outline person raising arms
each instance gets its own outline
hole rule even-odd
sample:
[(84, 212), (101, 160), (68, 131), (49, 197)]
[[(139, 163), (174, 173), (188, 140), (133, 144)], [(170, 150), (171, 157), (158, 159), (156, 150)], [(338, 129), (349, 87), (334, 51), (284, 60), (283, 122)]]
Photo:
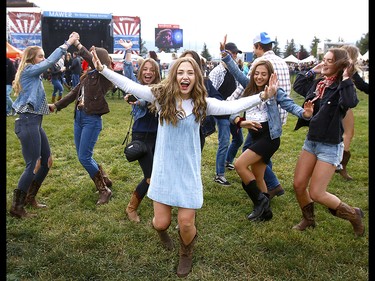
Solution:
[(50, 148), (48, 138), (42, 126), (43, 116), (50, 113), (47, 102), (46, 95), (41, 77), (44, 72), (58, 61), (67, 50), (79, 37), (79, 33), (73, 32), (65, 43), (54, 50), (48, 58), (45, 58), (44, 50), (38, 46), (29, 46), (25, 49), (16, 73), (13, 85), (14, 92), (17, 97), (12, 106), (19, 116), (15, 121), (15, 132), (22, 146), (22, 153), (26, 166), (19, 180), (17, 188), (13, 191), (13, 202), (10, 211), (10, 215), (17, 218), (22, 218), (29, 217), (33, 215), (26, 212), (24, 206), (28, 204), (36, 208), (42, 208), (47, 206), (38, 203), (35, 198), (52, 165), (52, 157)]
[(164, 246), (168, 249), (173, 250), (173, 243), (167, 231), (171, 223), (172, 207), (178, 207), (177, 219), (179, 228), (178, 232), (180, 240), (179, 263), (176, 274), (180, 277), (187, 276), (192, 268), (192, 259), (193, 249), (198, 235), (195, 220), (196, 210), (201, 208), (203, 204), (203, 190), (201, 174), (201, 158), (200, 127), (202, 120), (207, 115), (225, 115), (243, 111), (258, 104), (263, 100), (270, 98), (272, 94), (268, 91), (262, 92), (260, 94), (234, 101), (222, 101), (208, 97), (200, 67), (193, 58), (186, 57), (178, 58), (172, 67), (168, 77), (158, 84), (151, 86), (139, 84), (103, 66), (93, 50), (93, 61), (97, 70), (121, 89), (136, 96), (152, 103), (151, 110), (158, 113), (159, 121), (151, 179), (147, 196), (153, 200), (154, 210), (154, 216), (152, 222), (153, 227), (157, 231)]
[(341, 161), (344, 149), (343, 138), (343, 126), (342, 121), (348, 109), (356, 106), (359, 102), (353, 82), (350, 78), (353, 74), (354, 68), (346, 50), (339, 48), (331, 48), (326, 52), (322, 61), (312, 69), (312, 73), (320, 73), (322, 77), (314, 80), (315, 76), (304, 72), (298, 73), (292, 88), (299, 94), (306, 97), (305, 101), (314, 101), (314, 114), (310, 121), (303, 121), (299, 119), (294, 130), (307, 125), (309, 128), (295, 168), (293, 186), (298, 204), (302, 211), (303, 220), (292, 228), (301, 231), (309, 227), (315, 228), (314, 201), (328, 208), (332, 215), (347, 220), (351, 223), (356, 236), (363, 236), (365, 231), (362, 219), (365, 213), (359, 208), (354, 208), (341, 201), (337, 196), (327, 191), (328, 185)]

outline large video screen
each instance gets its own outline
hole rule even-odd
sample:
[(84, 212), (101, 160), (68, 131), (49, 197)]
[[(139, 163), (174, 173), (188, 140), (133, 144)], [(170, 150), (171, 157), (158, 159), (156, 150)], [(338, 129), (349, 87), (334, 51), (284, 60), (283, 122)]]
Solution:
[(155, 28), (155, 46), (159, 48), (174, 48), (174, 49), (178, 48), (183, 47), (183, 31), (182, 29), (174, 28)]

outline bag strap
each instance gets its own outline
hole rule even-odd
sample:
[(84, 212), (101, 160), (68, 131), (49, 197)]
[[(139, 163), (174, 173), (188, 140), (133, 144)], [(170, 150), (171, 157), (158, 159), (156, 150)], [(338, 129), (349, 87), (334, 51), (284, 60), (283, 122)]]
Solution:
[(131, 112), (131, 118), (130, 122), (129, 127), (124, 140), (122, 144), (123, 146), (125, 143), (126, 141), (126, 145), (127, 145), (129, 141), (129, 137), (133, 121), (133, 115)]

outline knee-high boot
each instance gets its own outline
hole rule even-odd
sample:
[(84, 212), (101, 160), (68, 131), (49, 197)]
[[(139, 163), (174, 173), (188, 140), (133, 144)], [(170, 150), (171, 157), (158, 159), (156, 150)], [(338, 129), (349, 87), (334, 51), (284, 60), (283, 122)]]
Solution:
[(135, 191), (134, 191), (125, 211), (130, 221), (139, 222), (140, 222), (140, 219), (137, 213), (137, 210), (142, 200), (143, 199), (139, 198), (138, 193)]
[(112, 187), (112, 182), (109, 178), (108, 174), (104, 171), (101, 165), (98, 165), (98, 167), (101, 173), (105, 183), (107, 187), (110, 187), (108, 188)]
[(92, 178), (98, 191), (99, 191), (99, 199), (96, 204), (99, 205), (108, 203), (110, 199), (112, 194), (111, 190), (107, 187), (105, 183), (102, 175), (99, 169), (93, 178)]
[(170, 251), (172, 251), (174, 248), (174, 244), (168, 233), (168, 226), (167, 228), (163, 230), (159, 230), (154, 227), (154, 228), (157, 232), (159, 236), (161, 242), (164, 248)]
[(329, 210), (333, 215), (343, 219), (347, 220), (351, 222), (356, 237), (361, 236), (363, 236), (365, 231), (365, 227), (363, 224), (362, 219), (364, 215), (363, 211), (359, 208), (354, 208), (342, 202), (341, 202), (337, 209), (335, 210), (329, 208)]
[(44, 204), (38, 203), (35, 198), (41, 186), (42, 185), (38, 183), (34, 180), (30, 186), (25, 200), (25, 205), (29, 205), (35, 208), (45, 208), (48, 207)]
[(262, 193), (258, 188), (255, 180), (253, 180), (248, 184), (242, 183), (243, 188), (250, 198), (254, 204), (254, 210), (248, 215), (248, 219), (252, 221), (266, 221), (272, 219), (273, 215), (270, 205), (269, 195), (266, 193)]
[(340, 175), (345, 179), (347, 180), (351, 180), (353, 179), (347, 172), (347, 165), (351, 156), (351, 155), (350, 151), (346, 151), (344, 150), (343, 154), (343, 158), (341, 162), (342, 167), (343, 168), (339, 170)]
[(189, 245), (185, 245), (180, 233), (180, 231), (178, 231), (179, 235), (180, 244), (179, 257), (180, 255), (177, 271), (177, 276), (179, 277), (183, 277), (187, 276), (190, 272), (192, 268), (192, 264), (193, 250), (197, 237), (197, 233), (193, 239), (190, 243)]
[(294, 229), (302, 231), (306, 229), (308, 227), (312, 227), (314, 228), (316, 224), (315, 225), (314, 208), (314, 202), (311, 202), (302, 208), (303, 219), (302, 219), (300, 223), (292, 227)]
[(27, 193), (19, 189), (14, 189), (13, 194), (13, 200), (12, 205), (10, 210), (10, 214), (12, 217), (21, 218), (35, 217), (37, 215), (35, 214), (27, 213), (25, 209), (24, 210), (24, 205), (26, 198)]

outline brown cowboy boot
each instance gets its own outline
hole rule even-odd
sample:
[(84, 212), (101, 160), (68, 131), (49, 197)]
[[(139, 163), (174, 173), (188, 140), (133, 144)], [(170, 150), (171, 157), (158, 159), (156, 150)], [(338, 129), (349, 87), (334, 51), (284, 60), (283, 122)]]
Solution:
[(108, 188), (112, 187), (112, 182), (109, 178), (107, 174), (103, 169), (101, 165), (98, 165), (99, 169), (102, 174), (104, 181), (107, 187), (110, 187)]
[(29, 205), (35, 208), (45, 208), (48, 206), (37, 202), (35, 198), (40, 188), (41, 184), (40, 184), (35, 181), (33, 181), (30, 186), (28, 190), (27, 195), (25, 201), (25, 206), (28, 205)]
[(174, 244), (169, 235), (167, 231), (168, 228), (164, 230), (155, 230), (157, 231), (161, 241), (164, 248), (170, 251), (172, 251), (174, 248)]
[(354, 208), (342, 202), (341, 202), (337, 209), (336, 210), (330, 209), (329, 210), (333, 215), (346, 220), (349, 220), (353, 227), (354, 232), (356, 237), (361, 236), (363, 236), (365, 231), (365, 227), (363, 224), (362, 219), (364, 215), (363, 211), (359, 208)]
[(138, 206), (139, 206), (142, 200), (142, 199), (139, 198), (137, 192), (133, 192), (133, 193), (129, 203), (128, 204), (126, 210), (125, 210), (130, 221), (139, 222), (140, 222), (140, 219), (137, 213)]
[(112, 194), (111, 190), (107, 187), (105, 183), (102, 175), (99, 169), (93, 178), (92, 178), (98, 191), (99, 191), (99, 199), (96, 204), (99, 205), (108, 203), (110, 199)]
[(316, 224), (315, 225), (314, 212), (314, 202), (311, 202), (302, 208), (303, 219), (302, 219), (300, 223), (292, 227), (294, 228), (291, 229), (302, 231), (309, 227), (313, 227), (314, 228)]
[(349, 180), (353, 180), (353, 179), (347, 172), (346, 168), (348, 163), (351, 156), (351, 155), (350, 151), (346, 151), (344, 150), (343, 154), (343, 158), (341, 162), (342, 167), (343, 168), (338, 171), (339, 173), (344, 179)]
[(185, 245), (180, 234), (180, 231), (178, 231), (180, 240), (180, 248), (179, 253), (180, 257), (178, 266), (177, 271), (177, 276), (179, 277), (183, 277), (187, 276), (190, 272), (192, 268), (192, 260), (193, 250), (197, 237), (197, 233), (189, 245)]
[(14, 189), (13, 194), (13, 200), (12, 205), (10, 210), (10, 214), (12, 217), (21, 218), (35, 217), (37, 215), (35, 214), (27, 213), (25, 209), (24, 210), (24, 205), (26, 197), (26, 192), (23, 191), (19, 189)]

